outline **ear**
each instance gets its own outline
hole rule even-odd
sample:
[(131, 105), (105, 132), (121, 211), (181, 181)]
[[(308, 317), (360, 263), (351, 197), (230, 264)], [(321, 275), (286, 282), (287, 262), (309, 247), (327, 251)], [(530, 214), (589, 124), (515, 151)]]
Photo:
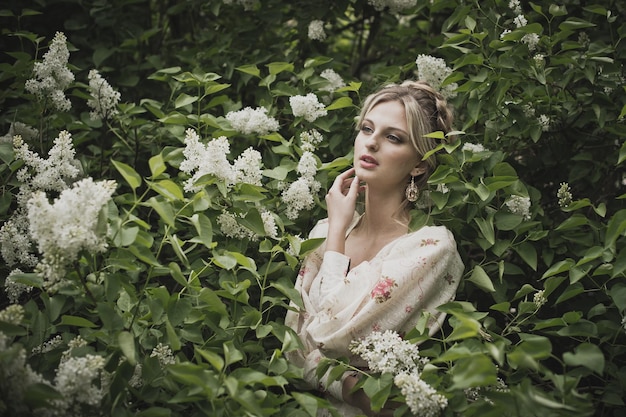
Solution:
[(427, 162), (422, 160), (411, 170), (410, 175), (413, 177), (417, 177), (427, 172)]

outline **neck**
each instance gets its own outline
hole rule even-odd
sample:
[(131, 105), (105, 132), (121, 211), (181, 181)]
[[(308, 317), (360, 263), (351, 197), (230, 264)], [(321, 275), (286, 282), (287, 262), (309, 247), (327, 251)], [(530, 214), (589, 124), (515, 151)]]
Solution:
[(408, 213), (403, 204), (404, 196), (397, 193), (376, 193), (369, 189), (365, 193), (365, 211), (359, 226), (364, 232), (369, 233), (382, 235), (387, 234), (397, 234), (399, 231), (406, 232), (410, 220)]

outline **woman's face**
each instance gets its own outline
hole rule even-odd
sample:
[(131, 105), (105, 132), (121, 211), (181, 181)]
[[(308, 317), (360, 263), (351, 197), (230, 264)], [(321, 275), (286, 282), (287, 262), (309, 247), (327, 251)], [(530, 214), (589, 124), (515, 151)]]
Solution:
[(424, 172), (424, 168), (419, 167), (420, 157), (410, 141), (404, 106), (401, 102), (394, 101), (378, 103), (367, 113), (361, 122), (360, 130), (355, 140), (354, 159), (354, 165), (358, 178), (367, 183), (369, 189), (378, 188), (389, 191), (393, 189), (404, 190), (411, 176), (419, 175)]

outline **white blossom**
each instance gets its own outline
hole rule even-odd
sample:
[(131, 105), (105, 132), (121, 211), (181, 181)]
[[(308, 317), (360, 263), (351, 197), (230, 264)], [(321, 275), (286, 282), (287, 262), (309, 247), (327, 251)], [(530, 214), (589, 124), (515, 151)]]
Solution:
[(511, 213), (517, 214), (522, 216), (524, 220), (530, 220), (531, 216), (530, 212), (531, 202), (529, 197), (525, 197), (517, 195), (512, 195), (505, 203), (506, 207), (508, 208)]
[(81, 172), (79, 162), (74, 158), (75, 152), (72, 141), (71, 134), (66, 131), (61, 131), (58, 136), (54, 141), (53, 147), (49, 150), (47, 159), (43, 159), (36, 153), (30, 150), (27, 144), (23, 141), (21, 136), (14, 136), (14, 148), (16, 159), (22, 160), (25, 165), (18, 173), (19, 178), (29, 190), (61, 191), (67, 188), (69, 183), (78, 177)]
[(323, 141), (323, 137), (321, 133), (315, 129), (310, 129), (312, 130), (302, 132), (300, 135), (301, 149), (304, 151), (314, 152), (318, 148), (319, 144)]
[(235, 175), (235, 181), (238, 183), (246, 183), (259, 186), (262, 185), (262, 172), (261, 168), (262, 164), (262, 157), (260, 153), (252, 148), (247, 148), (234, 162), (233, 167)]
[(230, 146), (226, 137), (223, 136), (209, 141), (206, 145), (201, 143), (198, 134), (192, 129), (187, 129), (184, 142), (186, 146), (182, 153), (186, 159), (181, 163), (179, 169), (184, 172), (189, 174), (195, 171), (191, 178), (187, 179), (184, 189), (189, 192), (195, 192), (202, 189), (202, 185), (196, 185), (196, 182), (202, 177), (210, 174), (224, 181), (228, 187), (235, 182), (235, 173), (231, 165), (226, 156), (230, 151)]
[(68, 69), (69, 51), (67, 47), (67, 38), (63, 33), (57, 32), (51, 43), (48, 51), (44, 54), (42, 62), (35, 62), (33, 70), (33, 78), (26, 81), (25, 87), (27, 91), (36, 95), (40, 98), (49, 98), (56, 109), (60, 111), (69, 111), (71, 108), (71, 103), (69, 99), (65, 97), (64, 90), (68, 88), (72, 81), (74, 81), (74, 74)]
[(521, 38), (521, 42), (527, 45), (529, 49), (531, 52), (535, 50), (540, 40), (539, 35), (535, 33), (527, 33)]
[(462, 151), (468, 151), (474, 153), (483, 152), (488, 150), (481, 144), (473, 144), (475, 143), (465, 142), (462, 147)]
[(558, 203), (561, 208), (567, 207), (572, 203), (573, 197), (571, 193), (571, 189), (568, 183), (564, 182), (560, 184), (560, 187), (557, 193)]
[(293, 114), (296, 117), (304, 117), (307, 121), (312, 122), (318, 118), (326, 115), (327, 111), (322, 103), (320, 103), (317, 97), (314, 93), (309, 93), (305, 96), (299, 95), (293, 96), (289, 99)]
[(308, 28), (308, 39), (322, 41), (326, 39), (326, 34), (324, 31), (324, 22), (320, 20), (314, 20), (309, 23)]
[(264, 230), (267, 236), (274, 239), (278, 238), (278, 228), (276, 224), (276, 220), (273, 214), (270, 211), (264, 210), (260, 212), (263, 222)]
[(100, 385), (100, 381), (105, 363), (105, 359), (98, 355), (88, 354), (82, 357), (70, 357), (60, 363), (54, 380), (54, 387), (61, 394), (63, 399), (53, 401), (57, 408), (54, 414), (59, 416), (66, 415), (82, 415), (82, 411), (83, 407), (98, 407), (105, 393), (104, 389)]
[(76, 260), (80, 251), (101, 252), (106, 249), (106, 231), (99, 230), (99, 216), (101, 211), (110, 199), (116, 187), (115, 181), (106, 181), (94, 182), (92, 178), (88, 177), (73, 184), (72, 188), (62, 191), (52, 204), (48, 200), (44, 192), (38, 191), (34, 193), (28, 202), (28, 217), (30, 234), (37, 245), (39, 253), (44, 256), (36, 268), (44, 276), (44, 287), (51, 291), (56, 290), (63, 282), (64, 269), (67, 264)]
[(418, 70), (418, 78), (426, 82), (431, 86), (442, 94), (447, 99), (456, 97), (456, 90), (458, 86), (456, 83), (452, 83), (442, 86), (443, 81), (453, 72), (446, 64), (446, 63), (443, 59), (434, 57), (429, 55), (420, 54), (416, 59), (416, 63)]
[(5, 293), (6, 293), (10, 303), (14, 304), (18, 302), (20, 297), (24, 292), (28, 293), (32, 291), (32, 287), (15, 281), (15, 276), (24, 273), (18, 268), (12, 271), (7, 277), (5, 281)]
[(317, 172), (317, 160), (312, 152), (305, 151), (300, 158), (296, 171), (302, 176), (310, 178), (313, 178)]
[(63, 344), (63, 338), (59, 335), (57, 335), (42, 344), (33, 348), (31, 351), (32, 354), (42, 354), (47, 353), (59, 347)]
[(92, 98), (87, 101), (88, 106), (93, 110), (90, 113), (90, 118), (93, 120), (109, 119), (118, 113), (117, 106), (120, 100), (121, 96), (119, 92), (114, 90), (104, 78), (100, 74), (97, 70), (93, 69), (88, 73), (89, 85), (89, 92)]
[(520, 14), (516, 16), (513, 21), (517, 28), (520, 28), (525, 26), (528, 24), (527, 20), (523, 14)]
[(33, 252), (32, 243), (29, 234), (29, 225), (26, 210), (22, 208), (18, 208), (8, 220), (4, 223), (0, 229), (0, 243), (2, 256), (8, 266), (12, 266), (21, 264), (27, 267), (35, 267), (38, 262), (38, 258)]
[(266, 135), (271, 132), (279, 131), (279, 124), (277, 120), (267, 115), (267, 108), (260, 107), (253, 109), (250, 107), (245, 107), (244, 109), (237, 111), (232, 111), (226, 114), (226, 118), (234, 129), (238, 132), (244, 134), (253, 134)]
[(542, 306), (547, 303), (547, 299), (544, 294), (544, 290), (540, 290), (535, 293), (533, 297), (533, 301), (537, 308), (538, 309)]
[(551, 126), (552, 122), (550, 117), (544, 114), (540, 114), (538, 118), (538, 121), (542, 128), (542, 131), (549, 131)]
[(388, 330), (384, 332), (373, 332), (361, 339), (353, 341), (350, 345), (350, 351), (354, 354), (358, 355), (366, 361), (369, 369), (375, 372), (396, 374), (403, 373), (420, 373), (425, 363), (427, 363), (427, 359), (420, 356), (418, 346), (402, 339), (396, 331)]
[(508, 6), (514, 13), (518, 15), (522, 13), (522, 9), (519, 0), (510, 0)]
[(157, 346), (154, 347), (149, 357), (155, 357), (158, 359), (159, 363), (162, 368), (168, 365), (175, 364), (175, 360), (172, 351), (170, 347), (159, 342)]
[(440, 394), (432, 387), (420, 378), (419, 374), (415, 373), (399, 373), (394, 378), (394, 384), (400, 388), (402, 393), (405, 397), (406, 403), (409, 407), (414, 415), (422, 417), (434, 417), (439, 415), (441, 411), (447, 407), (447, 398)]
[(319, 90), (332, 92), (340, 88), (345, 87), (345, 83), (341, 76), (332, 69), (326, 69), (319, 75), (328, 81), (328, 84)]
[(0, 311), (0, 321), (18, 326), (20, 325), (24, 318), (24, 307), (19, 304), (12, 304)]
[(282, 192), (281, 196), (283, 203), (287, 206), (285, 214), (288, 218), (292, 220), (296, 219), (301, 211), (313, 208), (315, 202), (313, 196), (319, 190), (320, 186), (319, 182), (306, 177), (301, 177), (292, 183)]
[(253, 240), (255, 236), (255, 233), (237, 222), (237, 219), (235, 215), (227, 211), (223, 211), (217, 218), (217, 222), (221, 232), (226, 236), (231, 238), (242, 239), (249, 239)]

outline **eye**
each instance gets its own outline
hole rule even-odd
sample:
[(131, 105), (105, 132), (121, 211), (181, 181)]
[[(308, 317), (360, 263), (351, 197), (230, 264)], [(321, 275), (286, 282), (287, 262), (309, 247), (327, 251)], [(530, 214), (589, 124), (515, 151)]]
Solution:
[(366, 125), (362, 125), (360, 129), (362, 132), (367, 133), (372, 133), (373, 131), (374, 130), (370, 127)]
[(397, 143), (401, 143), (402, 141), (402, 139), (398, 136), (391, 134), (390, 134), (386, 137), (391, 141)]

